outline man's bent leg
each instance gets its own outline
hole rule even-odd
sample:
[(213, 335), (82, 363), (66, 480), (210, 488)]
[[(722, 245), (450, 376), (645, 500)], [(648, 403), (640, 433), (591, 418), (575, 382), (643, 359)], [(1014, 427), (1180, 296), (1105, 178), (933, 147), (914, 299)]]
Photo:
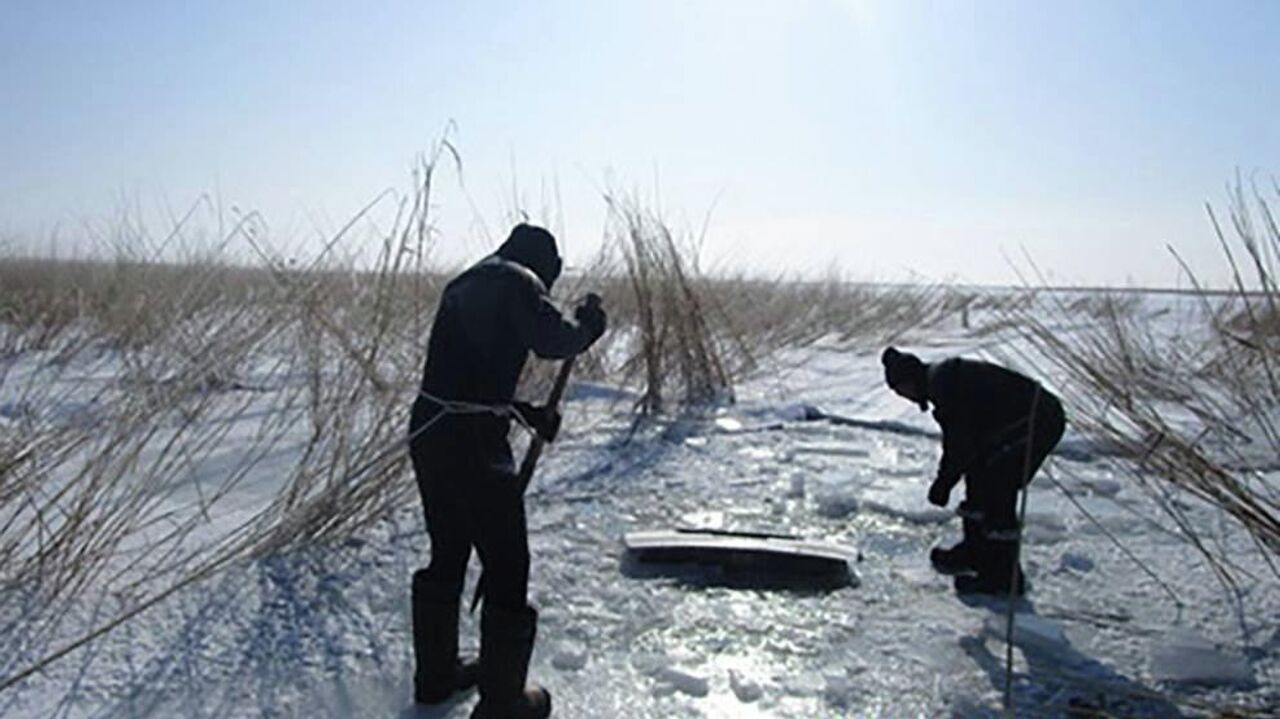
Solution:
[(977, 577), (957, 577), (956, 589), (962, 593), (975, 592), (1006, 596), (1011, 589), (1020, 597), (1025, 591), (1025, 582), (1018, 559), (1019, 527), (1016, 512), (1016, 503), (1025, 465), (1025, 457), (1014, 458), (1011, 453), (971, 474), (968, 480), (971, 490), (969, 494), (982, 515), (982, 548), (977, 565)]

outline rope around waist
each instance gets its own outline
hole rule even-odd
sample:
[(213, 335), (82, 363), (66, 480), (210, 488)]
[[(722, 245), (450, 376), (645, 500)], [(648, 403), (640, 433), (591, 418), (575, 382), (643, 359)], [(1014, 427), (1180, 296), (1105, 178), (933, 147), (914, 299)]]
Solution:
[(422, 434), (446, 416), (457, 415), (489, 415), (506, 419), (512, 419), (532, 435), (537, 435), (534, 429), (512, 403), (485, 403), (445, 399), (434, 395), (424, 390), (419, 390), (419, 397), (428, 400), (440, 408), (431, 419), (412, 431), (409, 437), (410, 441)]

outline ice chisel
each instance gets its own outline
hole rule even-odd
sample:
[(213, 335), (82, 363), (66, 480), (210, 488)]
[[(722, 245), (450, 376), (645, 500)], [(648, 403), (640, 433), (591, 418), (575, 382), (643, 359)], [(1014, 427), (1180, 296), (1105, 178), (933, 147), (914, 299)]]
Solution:
[[(546, 442), (541, 436), (535, 433), (526, 452), (520, 467), (518, 476), (522, 495), (527, 490)], [(564, 393), (574, 364), (574, 357), (569, 357), (563, 361), (546, 404), (547, 408), (558, 411)], [(474, 612), (484, 592), (484, 575), (483, 572), (477, 583), (469, 611)], [(588, 303), (598, 303), (599, 299), (594, 295), (589, 295)]]

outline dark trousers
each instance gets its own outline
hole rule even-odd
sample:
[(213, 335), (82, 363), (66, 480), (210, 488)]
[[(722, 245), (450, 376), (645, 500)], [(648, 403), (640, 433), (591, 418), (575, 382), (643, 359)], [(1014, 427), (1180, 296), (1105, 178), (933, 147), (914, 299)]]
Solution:
[(1021, 436), (1013, 436), (992, 450), (990, 455), (965, 474), (965, 498), (961, 506), (961, 514), (981, 519), (986, 534), (1004, 534), (1018, 530), (1016, 503), (1018, 492), (1026, 486), (1061, 439), (1065, 429), (1065, 417), (1060, 401), (1046, 393), (1041, 398), (1034, 422), (1023, 428)]
[[(493, 606), (520, 612), (526, 608), (530, 558), (523, 495), (515, 472), (507, 436), (508, 421), (490, 416), (456, 415), (442, 418), (411, 441), (411, 458), (425, 512), (426, 524), (431, 543), (431, 558), (425, 577), (444, 597), (455, 598), (461, 594), (472, 547), (476, 549), (483, 567), (485, 602)], [(431, 418), (432, 414), (416, 406), (411, 433)]]

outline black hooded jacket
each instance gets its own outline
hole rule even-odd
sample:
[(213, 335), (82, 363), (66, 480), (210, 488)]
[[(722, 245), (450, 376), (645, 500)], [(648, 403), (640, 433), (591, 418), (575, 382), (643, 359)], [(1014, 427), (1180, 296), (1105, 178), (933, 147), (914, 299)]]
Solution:
[(1034, 430), (1036, 434), (1057, 432), (1060, 437), (1064, 412), (1058, 398), (1035, 381), (1015, 371), (986, 362), (961, 358), (952, 358), (927, 366), (927, 400), (934, 405), (933, 415), (942, 429), (944, 450), (938, 477), (952, 487), (975, 461), (1002, 446), (1024, 438), (1029, 428), (1029, 420), (1034, 406), (1036, 420)]
[(586, 349), (599, 334), (564, 315), (549, 299), (549, 288), (559, 275), (561, 264), (552, 235), (541, 229), (521, 224), (497, 252), (462, 273), (447, 285), (441, 297), (430, 338), (421, 387), (424, 393), (446, 400), (505, 405), (512, 401), (516, 386), (530, 351), (545, 359), (568, 358)]

